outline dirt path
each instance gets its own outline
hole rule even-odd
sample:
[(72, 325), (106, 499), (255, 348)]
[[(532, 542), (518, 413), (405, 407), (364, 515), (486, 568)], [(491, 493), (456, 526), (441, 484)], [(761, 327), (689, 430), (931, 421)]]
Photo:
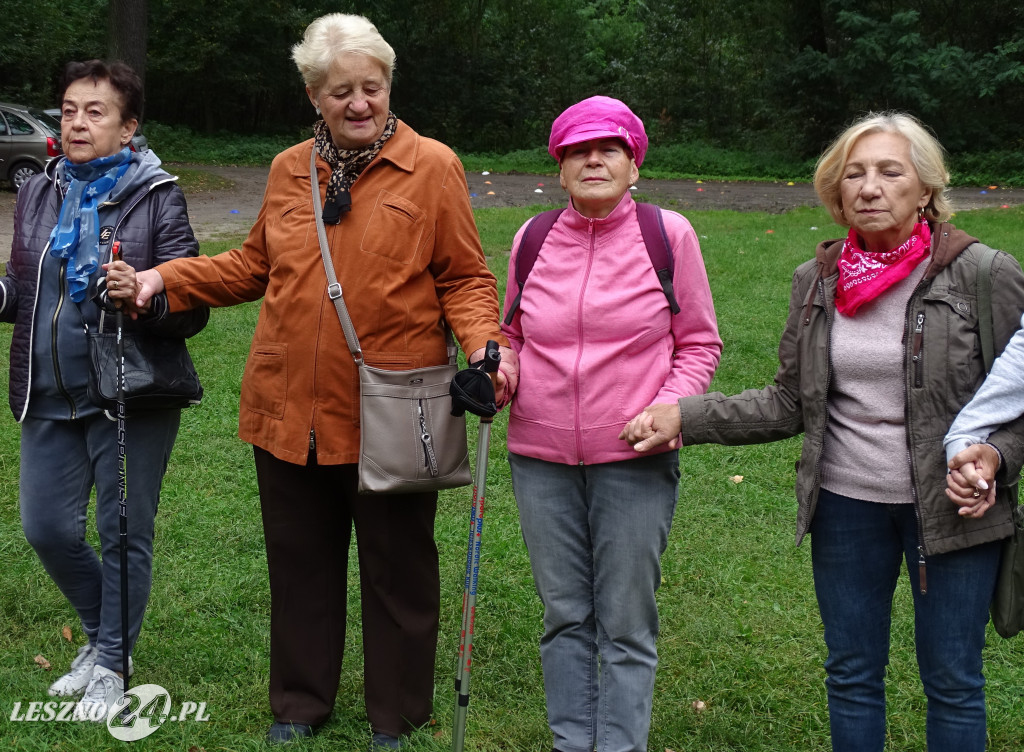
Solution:
[[(811, 185), (805, 183), (725, 182), (682, 180), (639, 180), (636, 194), (682, 212), (704, 210), (762, 211), (780, 213), (799, 206), (813, 206), (819, 203)], [(190, 220), (200, 241), (245, 234), (256, 219), (264, 191), (268, 168), (179, 165), (183, 168), (206, 170), (232, 181), (232, 188), (221, 190), (190, 192), (187, 197)], [(556, 177), (521, 174), (489, 174), (472, 172), (467, 175), (473, 208), (545, 205), (562, 205), (566, 199)], [(959, 210), (1024, 204), (1024, 189), (977, 188), (959, 187), (950, 190), (954, 205)], [(0, 189), (0, 261), (5, 261), (10, 252), (15, 194), (8, 188)], [(168, 168), (172, 173), (176, 166), (172, 164)]]

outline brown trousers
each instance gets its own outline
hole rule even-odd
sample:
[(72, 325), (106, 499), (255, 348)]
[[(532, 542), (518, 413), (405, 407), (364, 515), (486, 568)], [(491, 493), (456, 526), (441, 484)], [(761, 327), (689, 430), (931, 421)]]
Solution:
[(258, 447), (254, 451), (266, 544), (271, 596), (270, 703), (275, 721), (320, 725), (330, 717), (337, 695), (345, 643), (348, 552), (352, 527), (356, 533), (360, 580), (366, 712), (373, 731), (396, 737), (430, 721), (440, 599), (438, 552), (433, 536), (437, 494), (393, 495), (358, 495), (356, 465), (318, 466), (313, 457), (305, 467), (280, 460)]

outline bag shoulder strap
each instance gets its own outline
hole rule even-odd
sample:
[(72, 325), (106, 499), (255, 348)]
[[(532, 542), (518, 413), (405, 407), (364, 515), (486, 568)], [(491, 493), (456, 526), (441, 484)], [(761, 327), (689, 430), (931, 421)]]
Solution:
[[(672, 315), (677, 314), (681, 310), (675, 297), (673, 283), (673, 263), (671, 247), (664, 224), (660, 207), (653, 204), (637, 202), (637, 216), (647, 252), (668, 302)], [(506, 326), (511, 323), (520, 304), (525, 282), (537, 259), (541, 248), (548, 234), (565, 208), (560, 208), (542, 212), (531, 219), (522, 236), (516, 258), (515, 271), (518, 292), (504, 320)]]
[(316, 166), (316, 149), (312, 146), (310, 161), (310, 175), (313, 209), (321, 253), (328, 283), (327, 292), (335, 307), (350, 351), (357, 365), (362, 365), (363, 358), (357, 335), (348, 312), (329, 251), (322, 214), (322, 208)]
[[(988, 246), (978, 243), (981, 248), (976, 281), (976, 293), (978, 310), (979, 334), (982, 355), (986, 373), (990, 371), (995, 358), (994, 335), (991, 294), (992, 286), (992, 266), (998, 251)], [(1010, 488), (1011, 502), (1018, 535), (1024, 528), (1024, 508), (1017, 504), (1018, 484), (1014, 483)]]
[[(357, 335), (344, 300), (341, 286), (337, 279), (332, 259), (329, 252), (325, 228), (322, 216), (322, 203), (320, 198), (316, 167), (316, 150), (314, 146), (311, 150), (310, 167), (310, 174), (313, 208), (321, 254), (328, 282), (327, 293), (334, 304), (345, 336), (346, 342), (358, 367), (363, 364), (363, 356)], [(449, 365), (457, 364), (458, 347), (455, 342), (453, 332), (445, 319), (443, 321)]]
[(992, 285), (991, 270), (997, 250), (980, 243), (981, 253), (978, 263), (976, 286), (980, 342), (986, 373), (991, 370), (995, 355), (994, 350), (994, 338), (991, 296)]

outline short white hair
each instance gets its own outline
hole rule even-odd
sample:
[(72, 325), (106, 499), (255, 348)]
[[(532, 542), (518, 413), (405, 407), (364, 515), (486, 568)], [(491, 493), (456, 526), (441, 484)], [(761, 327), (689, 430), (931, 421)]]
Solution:
[(380, 61), (390, 86), (396, 58), (393, 48), (386, 42), (372, 23), (365, 17), (351, 14), (333, 13), (316, 18), (306, 29), (301, 42), (292, 47), (292, 56), (306, 85), (314, 92), (318, 92), (326, 79), (332, 64), (337, 57), (346, 53), (364, 54)]

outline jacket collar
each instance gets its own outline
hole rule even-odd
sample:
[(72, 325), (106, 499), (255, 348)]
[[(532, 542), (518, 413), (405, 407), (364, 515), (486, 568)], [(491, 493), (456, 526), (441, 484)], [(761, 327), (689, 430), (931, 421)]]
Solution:
[[(410, 173), (414, 170), (419, 146), (415, 131), (400, 119), (398, 119), (395, 132), (385, 144), (376, 158), (367, 167), (363, 174), (374, 168), (382, 161), (388, 161), (398, 169)], [(306, 148), (299, 150), (291, 167), (291, 173), (293, 177), (309, 177), (309, 156), (308, 151), (314, 148), (313, 138), (306, 141)], [(318, 165), (326, 169), (326, 163), (318, 157)]]
[[(932, 234), (932, 244), (928, 265), (923, 279), (930, 280), (951, 264), (955, 258), (977, 239), (947, 222), (939, 223), (931, 222), (929, 226)], [(816, 257), (819, 273), (822, 278), (827, 278), (837, 274), (837, 263), (845, 238), (822, 241), (816, 248)]]
[(577, 211), (570, 198), (568, 207), (564, 213), (567, 225), (574, 230), (589, 232), (592, 226), (594, 230), (607, 231), (619, 227), (630, 217), (636, 215), (635, 203), (630, 193), (627, 191), (612, 211), (605, 218), (595, 219), (585, 217)]

